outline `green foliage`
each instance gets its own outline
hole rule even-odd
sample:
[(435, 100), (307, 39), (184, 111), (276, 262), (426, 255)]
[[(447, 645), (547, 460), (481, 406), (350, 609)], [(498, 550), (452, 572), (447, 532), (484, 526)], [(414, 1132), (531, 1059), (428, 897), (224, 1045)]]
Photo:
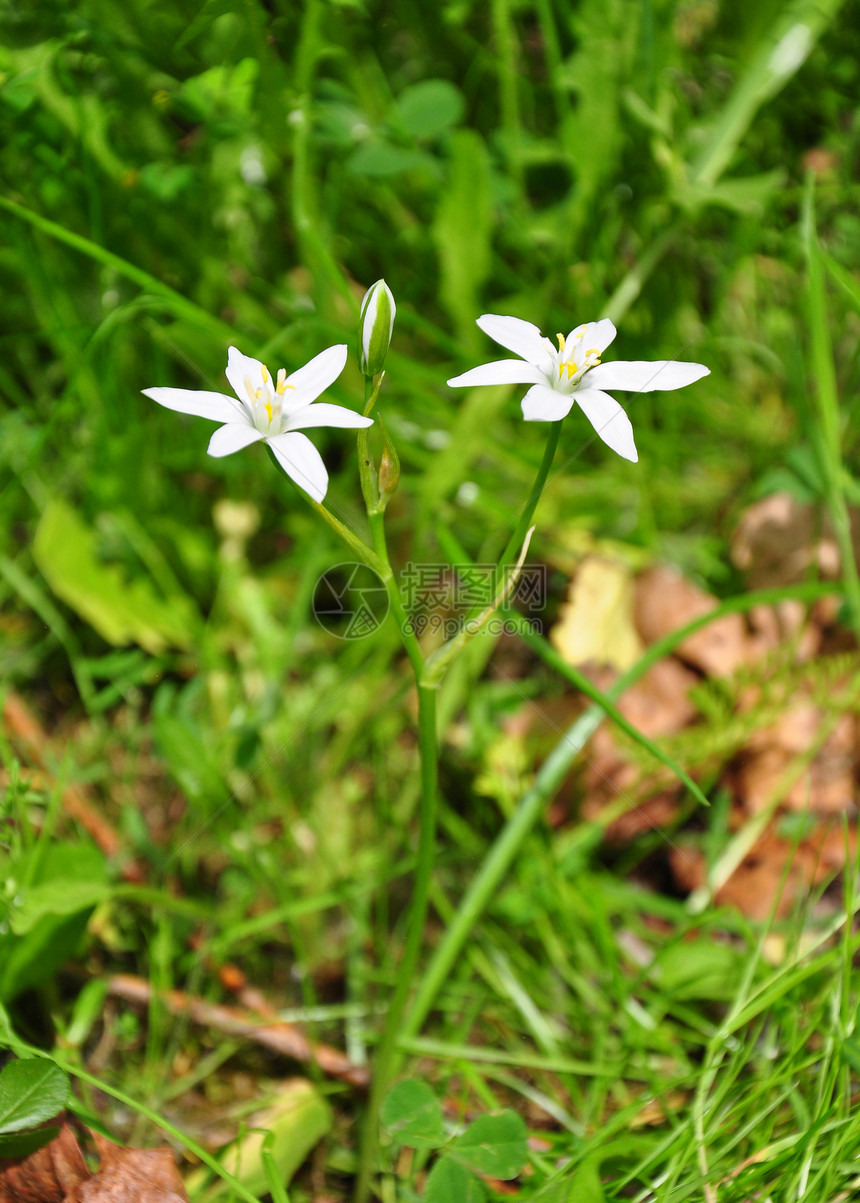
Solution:
[(116, 567), (101, 562), (98, 553), (96, 532), (86, 526), (68, 505), (56, 498), (44, 511), (36, 531), (32, 551), (37, 565), (56, 595), (80, 615), (109, 643), (119, 645), (135, 642), (151, 653), (157, 653), (167, 646), (188, 647), (192, 641), (195, 616), (190, 600), (183, 594), (175, 592), (161, 599), (152, 580), (144, 576), (128, 581)]
[[(53, 1063), (40, 1057), (10, 1060), (0, 1071), (0, 1156), (7, 1157), (25, 1156), (50, 1140), (59, 1130), (55, 1127), (44, 1127), (45, 1123), (59, 1114), (66, 1105), (69, 1093), (68, 1077)], [(38, 1131), (30, 1132), (24, 1130), (38, 1127)]]
[(12, 932), (0, 944), (0, 1000), (10, 1000), (36, 985), (50, 979), (65, 960), (77, 950), (94, 905), (108, 894), (104, 857), (92, 845), (79, 841), (53, 843), (8, 857), (5, 864), (7, 894), (5, 920)]
[(413, 1079), (405, 1079), (394, 1087), (383, 1102), (380, 1115), (381, 1121), (392, 1137), (402, 1144), (412, 1148), (437, 1147), (445, 1143), (446, 1135), (444, 1131), (441, 1105), (428, 1083)]
[(504, 1180), (513, 1179), (519, 1175), (528, 1157), (527, 1132), (523, 1119), (514, 1111), (504, 1111), (499, 1114), (481, 1116), (454, 1139), (448, 1141), (444, 1130), (442, 1108), (428, 1083), (413, 1079), (405, 1079), (397, 1084), (384, 1100), (381, 1111), (381, 1123), (398, 1144), (417, 1149), (437, 1149), (441, 1153), (428, 1175), (424, 1197), (436, 1203), (446, 1200), (480, 1203), (486, 1196), (478, 1176), (488, 1176)]

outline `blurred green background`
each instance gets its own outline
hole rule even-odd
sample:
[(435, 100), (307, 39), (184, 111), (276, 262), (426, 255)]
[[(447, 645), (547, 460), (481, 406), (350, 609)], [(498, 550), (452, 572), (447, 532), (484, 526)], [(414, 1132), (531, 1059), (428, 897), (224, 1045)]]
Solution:
[[(228, 343), (289, 372), (332, 342), (351, 342), (363, 290), (384, 275), (399, 305), (381, 407), (404, 464), (399, 495), (388, 511), (395, 561), (448, 559), (446, 528), (475, 559), (493, 552), (532, 481), (546, 432), (521, 420), (517, 389), (448, 390), (445, 378), (495, 355), (474, 321), (484, 311), (524, 316), (550, 334), (608, 314), (620, 329), (613, 356), (700, 360), (713, 373), (693, 388), (632, 399), (639, 465), (615, 458), (575, 413), (569, 418), (530, 554), (553, 567), (551, 608), (564, 596), (568, 570), (583, 547), (613, 544), (634, 564), (666, 558), (721, 595), (740, 587), (725, 548), (747, 503), (781, 486), (805, 501), (821, 498), (800, 217), (806, 179), (813, 176), (818, 233), (830, 267), (827, 315), (839, 390), (846, 463), (856, 462), (860, 243), (860, 4), (855, 0), (577, 0), (305, 0), (176, 0), (9, 0), (0, 7), (0, 678), (26, 698), (51, 733), (55, 780), (85, 783), (165, 897), (144, 920), (132, 900), (115, 905), (95, 963), (143, 970), (161, 984), (202, 983), (189, 932), (201, 924), (215, 961), (235, 956), (280, 999), (325, 1002), (325, 965), (338, 963), (343, 997), (363, 1006), (392, 968), (386, 957), (401, 882), (415, 798), (410, 704), (394, 631), (343, 643), (316, 625), (309, 606), (317, 577), (345, 554), (259, 447), (220, 461), (206, 458), (207, 424), (160, 410), (139, 392), (154, 385), (223, 390)], [(506, 713), (548, 687), (541, 670), (521, 666), (518, 691), (484, 677), (476, 660), (448, 691), (442, 712), (452, 731), (443, 772), (443, 880), (459, 890), (512, 803), (521, 766), (490, 764), (492, 787), (473, 790)], [(7, 849), (11, 865), (29, 864), (58, 821), (57, 789), (23, 785), (5, 744), (8, 818), (45, 806), (48, 829), (23, 820)], [(332, 473), (331, 508), (360, 530), (364, 522), (351, 439), (324, 429), (312, 433)], [(117, 1038), (140, 1072), (132, 1087), (160, 1106), (163, 1062), (176, 1037), (163, 1025), (145, 1039), (133, 1024)], [(543, 897), (539, 849), (499, 905), (504, 921), (527, 920)], [(359, 408), (361, 380), (353, 357), (329, 399)], [(174, 913), (165, 899), (181, 892), (200, 904), (194, 915)], [(365, 1048), (362, 1023), (346, 1022), (346, 1042), (356, 1056)], [(7, 998), (34, 981), (8, 969)], [(42, 979), (69, 953), (61, 939)], [(599, 1116), (606, 1092), (579, 1103)], [(341, 1015), (322, 1034), (341, 1040)]]

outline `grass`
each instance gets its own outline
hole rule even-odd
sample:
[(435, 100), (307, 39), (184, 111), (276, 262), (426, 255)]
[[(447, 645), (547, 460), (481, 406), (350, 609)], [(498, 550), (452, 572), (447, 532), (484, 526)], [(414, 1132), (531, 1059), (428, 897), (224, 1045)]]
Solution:
[[(118, 1138), (150, 1144), (167, 1136), (194, 1159), (286, 1094), (285, 1075), (306, 1073), (328, 1105), (325, 1134), (287, 1185), (290, 1201), (350, 1197), (361, 1097), (341, 1083), (169, 1014), (157, 998), (140, 1014), (105, 992), (117, 971), (230, 1004), (231, 967), (310, 1033), (362, 1062), (373, 1056), (405, 943), (417, 804), (415, 711), (393, 625), (364, 640), (337, 640), (312, 619), (315, 582), (345, 552), (258, 448), (219, 462), (205, 458), (205, 427), (155, 409), (139, 389), (157, 384), (221, 389), (227, 343), (291, 366), (352, 335), (363, 288), (384, 275), (399, 303), (382, 411), (402, 461), (401, 485), (386, 514), (392, 563), (489, 560), (505, 548), (541, 460), (545, 431), (520, 421), (515, 389), (447, 390), (444, 380), (489, 356), (473, 318), (485, 311), (521, 314), (550, 332), (605, 314), (619, 324), (618, 357), (700, 359), (713, 373), (692, 389), (632, 401), (640, 464), (615, 459), (573, 414), (565, 423), (529, 555), (549, 567), (551, 616), (582, 547), (613, 548), (634, 564), (671, 561), (741, 613), (756, 604), (726, 554), (736, 520), (750, 502), (781, 487), (829, 512), (845, 559), (845, 627), (858, 622), (849, 507), (857, 503), (858, 148), (857, 0), (730, 5), (603, 0), (422, 4), (368, 0), (115, 6), (88, 0), (0, 13), (0, 331), (0, 677), (43, 725), (36, 749), (7, 724), (2, 734), (3, 895), (9, 914), (0, 945), (0, 996), (15, 1027), (7, 1042), (56, 1054), (76, 1078), (75, 1107)], [(697, 914), (660, 877), (667, 841), (695, 840), (716, 869), (733, 853), (719, 792), (689, 826), (616, 855), (603, 838), (609, 820), (639, 800), (619, 797), (598, 820), (546, 824), (546, 806), (561, 788), (575, 793), (580, 749), (601, 718), (597, 709), (517, 746), (506, 719), (576, 688), (528, 643), (473, 642), (439, 693), (441, 842), (423, 958), (399, 1050), (409, 1073), (433, 1084), (450, 1126), (505, 1105), (521, 1112), (534, 1138), (517, 1198), (543, 1200), (850, 1200), (858, 1190), (855, 871), (785, 917), (757, 924), (707, 899)], [(320, 430), (334, 515), (363, 534), (365, 523), (349, 440)], [(731, 732), (712, 716), (711, 745), (681, 736), (660, 746), (701, 784), (730, 759)], [(428, 1156), (384, 1148), (378, 1170), (383, 1203), (421, 1197)], [(116, 827), (124, 854), (105, 864), (63, 798), (74, 786)], [(329, 398), (358, 408), (362, 381), (352, 363)], [(20, 900), (50, 881), (37, 919), (21, 918)], [(194, 1178), (193, 1201), (215, 1198), (214, 1183)], [(92, 891), (83, 911), (68, 902), (72, 885)], [(133, 857), (144, 880), (122, 880), (120, 865)], [(827, 587), (808, 582), (797, 594), (809, 602)]]

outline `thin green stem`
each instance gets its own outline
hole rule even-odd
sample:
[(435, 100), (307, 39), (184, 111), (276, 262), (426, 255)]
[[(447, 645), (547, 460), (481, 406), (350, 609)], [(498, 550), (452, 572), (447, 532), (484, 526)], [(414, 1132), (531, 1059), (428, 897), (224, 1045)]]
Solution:
[(380, 574), (387, 590), (393, 615), (416, 679), (418, 698), (418, 725), (421, 783), (418, 849), (406, 926), (405, 948), (397, 969), (396, 985), (387, 1011), (382, 1037), (374, 1057), (371, 1087), (360, 1138), (358, 1168), (354, 1196), (356, 1203), (365, 1203), (369, 1195), (378, 1145), (379, 1117), (382, 1102), (398, 1066), (398, 1041), (422, 945), (436, 851), (438, 753), (436, 733), (436, 707), (437, 689), (422, 682), (424, 658), (404, 606), (398, 583), (391, 568), (384, 527), (384, 515), (368, 503), (368, 515), (374, 547), (383, 570)]
[[(504, 579), (504, 570), (527, 552), (526, 540), (530, 537), (531, 522), (541, 496), (556, 452), (562, 424), (561, 420), (552, 423), (542, 459), (530, 494), (518, 517), (515, 528), (497, 564), (498, 577)], [(461, 653), (466, 644), (477, 634), (491, 612), (485, 607), (477, 606), (468, 616), (459, 633), (436, 650), (428, 659), (423, 678), (425, 684), (438, 686), (452, 659)], [(504, 598), (508, 590), (502, 589), (498, 595), (497, 606)]]
[(356, 1203), (365, 1203), (369, 1195), (375, 1152), (377, 1148), (380, 1107), (402, 1057), (398, 1044), (422, 944), (435, 856), (437, 795), (436, 690), (419, 685), (418, 690), (421, 775), (420, 831), (416, 865), (407, 919), (406, 942), (403, 954), (397, 968), (397, 982), (387, 1012), (382, 1038), (374, 1057), (372, 1083), (363, 1126), (359, 1155), (359, 1167), (354, 1197)]
[[(561, 784), (575, 759), (603, 719), (605, 711), (602, 705), (594, 704), (565, 732), (539, 771), (531, 788), (522, 796), (510, 818), (485, 857), (422, 977), (418, 990), (402, 1028), (404, 1041), (417, 1036), (443, 984), (453, 968), (474, 926), (494, 896), (514, 860), (549, 800)], [(821, 597), (843, 591), (840, 583), (826, 583), (757, 591), (724, 601), (720, 606), (653, 644), (633, 667), (607, 690), (607, 697), (614, 702), (651, 667), (693, 633), (728, 613), (744, 612), (758, 605), (775, 603), (790, 598), (811, 602)]]
[(362, 562), (380, 575), (383, 579), (390, 570), (374, 551), (342, 522), (338, 519), (323, 505), (307, 497), (308, 502), (327, 523), (351, 549)]
[(563, 421), (551, 422), (550, 430), (543, 456), (528, 499), (520, 512), (517, 524), (499, 561), (500, 570), (511, 563), (516, 559), (523, 544), (542, 494), (557, 448)]
[(815, 383), (819, 429), (811, 431), (817, 451), (825, 487), (826, 499), (840, 555), (843, 579), (852, 623), (856, 636), (860, 641), (860, 583), (854, 551), (850, 515), (845, 494), (846, 476), (842, 460), (839, 400), (828, 319), (823, 263), (815, 225), (814, 202), (814, 178), (810, 173), (804, 199), (802, 227), (808, 274), (807, 299), (810, 332), (812, 373)]
[[(300, 488), (300, 493), (304, 499), (351, 550), (361, 562), (373, 570), (384, 580), (391, 572), (386, 556), (384, 562), (374, 550), (333, 514), (322, 504), (314, 500), (305, 490)], [(266, 446), (270, 458), (280, 473), (282, 470), (270, 447)]]
[(392, 613), (397, 624), (401, 641), (408, 656), (416, 679), (416, 683), (420, 683), (424, 668), (424, 659), (417, 637), (414, 632), (410, 618), (405, 609), (399, 587), (390, 564), (384, 528), (384, 514), (380, 512), (369, 512), (368, 518), (376, 554), (382, 566), (380, 575), (387, 590)]

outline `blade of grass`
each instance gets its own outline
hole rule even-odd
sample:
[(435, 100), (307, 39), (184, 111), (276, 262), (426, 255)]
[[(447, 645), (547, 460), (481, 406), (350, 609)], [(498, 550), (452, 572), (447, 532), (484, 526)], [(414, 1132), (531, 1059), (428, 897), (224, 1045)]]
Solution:
[(814, 381), (820, 429), (812, 432), (825, 485), (826, 498), (839, 550), (845, 590), (855, 634), (860, 642), (860, 579), (854, 554), (850, 517), (845, 491), (846, 475), (842, 460), (840, 410), (828, 317), (823, 264), (816, 231), (814, 205), (814, 177), (811, 172), (807, 179), (801, 222), (802, 239), (807, 262), (808, 281), (807, 296), (810, 343), (810, 364)]

